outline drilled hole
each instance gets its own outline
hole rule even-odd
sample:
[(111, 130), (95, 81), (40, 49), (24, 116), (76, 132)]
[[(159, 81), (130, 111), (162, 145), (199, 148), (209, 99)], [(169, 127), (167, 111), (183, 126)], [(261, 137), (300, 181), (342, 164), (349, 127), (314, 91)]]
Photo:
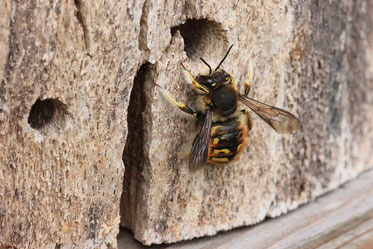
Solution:
[(210, 55), (214, 58), (214, 54), (221, 56), (222, 51), (225, 51), (228, 45), (227, 43), (226, 32), (219, 23), (205, 19), (188, 19), (184, 24), (171, 28), (171, 33), (173, 36), (178, 29), (184, 40), (184, 48), (186, 53), (188, 57), (194, 60), (200, 57), (207, 59), (211, 58)]
[(63, 129), (65, 125), (65, 117), (67, 114), (67, 109), (65, 104), (58, 100), (54, 99), (48, 99), (42, 100), (38, 99), (31, 108), (28, 119), (28, 122), (32, 128), (38, 130), (42, 132), (53, 131), (51, 130), (58, 131)]
[(145, 63), (140, 68), (135, 77), (129, 103), (127, 119), (128, 129), (128, 134), (122, 158), (125, 166), (125, 172), (124, 177), (122, 198), (121, 202), (122, 226), (130, 228), (134, 227), (136, 223), (137, 197), (141, 195), (139, 188), (143, 179), (142, 173), (146, 158), (144, 145), (145, 141), (145, 121), (144, 114), (146, 110), (147, 102), (146, 95), (147, 87), (152, 85), (151, 78), (151, 64)]

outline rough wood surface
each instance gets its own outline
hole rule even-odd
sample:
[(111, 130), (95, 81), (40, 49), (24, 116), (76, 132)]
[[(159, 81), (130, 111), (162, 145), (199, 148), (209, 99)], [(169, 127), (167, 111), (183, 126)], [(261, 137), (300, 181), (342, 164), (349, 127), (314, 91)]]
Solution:
[(373, 228), (373, 183), (371, 179), (373, 178), (373, 170), (370, 170), (352, 181), (346, 184), (340, 189), (331, 192), (317, 199), (315, 202), (302, 206), (298, 209), (280, 217), (272, 219), (267, 219), (264, 223), (249, 227), (236, 229), (228, 232), (222, 232), (217, 235), (169, 245), (156, 245), (149, 247), (144, 246), (134, 240), (132, 234), (127, 230), (121, 230), (118, 239), (118, 249), (205, 249), (209, 248), (220, 249), (226, 248), (235, 249), (272, 249), (295, 248), (314, 249), (318, 248), (327, 249), (341, 248), (346, 249), (352, 248), (357, 249), (368, 249), (372, 248), (373, 240), (372, 234)]
[[(372, 163), (373, 118), (372, 73), (371, 1), (249, 1), (125, 1), (102, 0), (98, 1), (77, 0), (32, 2), (4, 0), (0, 13), (0, 245), (21, 248), (70, 248), (115, 247), (121, 211), (121, 224), (133, 230), (136, 238), (146, 244), (180, 241), (259, 222), (265, 218), (280, 215), (353, 178)], [(302, 130), (293, 136), (277, 135), (255, 116), (253, 130), (249, 135), (250, 143), (240, 160), (227, 167), (208, 167), (193, 174), (189, 172), (185, 158), (198, 128), (194, 120), (179, 114), (154, 88), (152, 82), (156, 81), (181, 100), (194, 105), (192, 89), (183, 82), (179, 59), (196, 75), (202, 66), (198, 57), (202, 57), (214, 66), (223, 56), (230, 44), (236, 45), (222, 67), (232, 73), (240, 90), (248, 75), (247, 66), (252, 63), (255, 75), (251, 96), (261, 101), (287, 109), (299, 116), (303, 124)], [(123, 183), (124, 164), (126, 172)]]
[[(268, 217), (275, 217), (299, 206), (353, 178), (373, 163), (373, 158), (369, 155), (373, 152), (372, 77), (372, 19), (372, 1), (279, 1), (192, 1), (178, 2), (171, 8), (162, 1), (150, 1), (144, 4), (141, 22), (145, 42), (142, 47), (148, 52), (147, 62), (137, 74), (134, 83), (139, 85), (138, 91), (133, 91), (130, 105), (137, 109), (129, 120), (129, 135), (123, 159), (126, 167), (122, 205), (122, 225), (132, 230), (136, 238), (145, 244), (173, 242), (212, 234), (237, 227), (257, 223)], [(179, 59), (196, 75), (205, 65), (198, 59), (202, 57), (214, 67), (220, 60), (231, 43), (235, 45), (222, 67), (232, 74), (239, 89), (248, 76), (248, 66), (251, 62), (255, 71), (251, 96), (261, 101), (287, 109), (299, 116), (303, 125), (301, 131), (293, 135), (278, 135), (254, 115), (254, 127), (249, 136), (249, 145), (238, 161), (226, 167), (206, 166), (202, 171), (189, 173), (186, 157), (198, 128), (194, 119), (182, 115), (151, 85), (154, 80), (182, 101), (194, 106), (195, 96), (192, 89), (185, 83), (184, 76), (178, 63)], [(160, 47), (164, 47), (158, 58), (153, 56)], [(136, 156), (141, 150), (141, 159)], [(164, 45), (160, 46), (159, 37)]]
[[(1, 2), (0, 15), (0, 199), (0, 247), (13, 248), (115, 248), (120, 219), (119, 212), (124, 166), (121, 158), (126, 134), (126, 113), (132, 81), (130, 71), (136, 72), (136, 60), (141, 56), (137, 50), (127, 50), (127, 41), (139, 39), (134, 30), (132, 18), (125, 10), (133, 7), (126, 1), (67, 1), (7, 1)], [(125, 57), (134, 58), (130, 62)]]

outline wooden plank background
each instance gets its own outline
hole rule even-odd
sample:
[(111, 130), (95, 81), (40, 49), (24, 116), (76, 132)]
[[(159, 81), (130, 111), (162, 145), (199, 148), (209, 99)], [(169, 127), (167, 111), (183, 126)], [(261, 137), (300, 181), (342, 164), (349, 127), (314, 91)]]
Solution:
[(196, 249), (229, 249), (237, 249), (250, 248), (254, 249), (269, 248), (273, 249), (284, 248), (303, 248), (307, 249), (318, 248), (326, 249), (333, 248), (353, 249), (351, 248), (368, 249), (373, 248), (373, 169), (365, 172), (354, 180), (306, 205), (303, 206), (283, 216), (273, 219), (268, 219), (263, 223), (253, 226), (236, 229), (232, 231), (219, 233), (215, 236), (196, 239), (188, 241), (167, 245), (144, 246), (133, 239), (132, 235), (128, 230), (122, 229), (118, 237), (118, 248), (121, 249)]

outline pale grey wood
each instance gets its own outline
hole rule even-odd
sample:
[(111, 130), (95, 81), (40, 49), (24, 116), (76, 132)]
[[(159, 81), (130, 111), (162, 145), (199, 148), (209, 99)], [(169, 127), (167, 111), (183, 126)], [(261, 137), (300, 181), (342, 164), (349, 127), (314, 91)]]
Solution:
[(134, 240), (128, 231), (120, 233), (118, 242), (119, 248), (137, 249), (148, 248), (186, 249), (227, 248), (235, 249), (250, 248), (256, 249), (263, 248), (269, 248), (273, 249), (284, 248), (321, 248), (325, 249), (334, 248), (372, 248), (373, 240), (373, 169), (364, 173), (359, 177), (353, 181), (338, 189), (319, 198), (315, 201), (296, 210), (278, 218), (268, 220), (259, 225), (237, 229), (229, 232), (220, 233), (216, 236), (167, 245), (148, 247), (143, 246)]
[(364, 234), (362, 236), (358, 237), (352, 241), (348, 244), (345, 245), (339, 248), (343, 249), (368, 249), (372, 248), (373, 242), (373, 231), (371, 230), (369, 231), (368, 231)]
[[(372, 248), (373, 244), (373, 219), (371, 219), (372, 210), (371, 212), (370, 210), (370, 217), (366, 217), (364, 216), (361, 218), (367, 218), (367, 220), (362, 224), (356, 227), (349, 230), (341, 236), (340, 236), (336, 239), (334, 239), (320, 247), (320, 249), (339, 248), (355, 248), (360, 247), (360, 248), (365, 246), (365, 244), (370, 244), (370, 248)], [(354, 222), (351, 222), (352, 225), (354, 225)]]

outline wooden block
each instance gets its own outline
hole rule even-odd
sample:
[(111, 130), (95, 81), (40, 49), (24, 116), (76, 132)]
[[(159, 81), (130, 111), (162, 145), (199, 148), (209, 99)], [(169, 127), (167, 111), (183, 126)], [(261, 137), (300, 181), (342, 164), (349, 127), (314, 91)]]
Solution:
[[(373, 164), (372, 66), (371, 1), (363, 0), (343, 2), (320, 1), (305, 3), (284, 1), (158, 1), (116, 1), (110, 0), (89, 2), (84, 0), (31, 3), (6, 0), (0, 12), (0, 247), (33, 248), (83, 248), (102, 247), (115, 248), (119, 222), (133, 231), (136, 238), (145, 244), (168, 243), (207, 235), (263, 221), (267, 217), (275, 217), (298, 207), (352, 179)], [(179, 100), (196, 107), (196, 94), (186, 82), (179, 60), (195, 75), (206, 67), (199, 58), (203, 58), (215, 68), (232, 43), (234, 48), (221, 66), (234, 77), (236, 86), (242, 91), (250, 63), (255, 73), (250, 96), (260, 101), (286, 109), (298, 116), (302, 123), (302, 129), (294, 135), (279, 135), (253, 114), (254, 129), (248, 135), (249, 143), (239, 160), (226, 167), (205, 166), (201, 171), (189, 172), (187, 158), (193, 140), (200, 127), (193, 118), (180, 115), (155, 88), (154, 80)]]
[[(372, 53), (370, 12), (373, 10), (369, 1), (356, 1), (345, 4), (324, 1), (294, 4), (284, 1), (270, 1), (236, 4), (231, 1), (221, 1), (217, 4), (206, 0), (202, 5), (192, 2), (185, 5), (186, 16), (173, 19), (158, 17), (171, 26), (172, 41), (157, 59), (149, 55), (149, 62), (138, 73), (134, 83), (142, 86), (134, 93), (130, 106), (137, 108), (129, 122), (130, 131), (123, 159), (126, 169), (122, 202), (122, 226), (132, 229), (136, 239), (147, 245), (155, 243), (169, 243), (208, 235), (242, 226), (259, 223), (267, 217), (276, 217), (298, 207), (354, 178), (373, 164), (373, 151), (372, 78)], [(188, 155), (194, 138), (200, 127), (192, 117), (183, 116), (151, 83), (155, 81), (178, 99), (196, 108), (196, 95), (192, 88), (186, 84), (182, 69), (177, 62), (181, 61), (195, 75), (207, 66), (199, 60), (200, 56), (215, 68), (231, 44), (235, 45), (221, 68), (231, 73), (238, 88), (243, 92), (243, 85), (249, 76), (248, 69), (251, 62), (254, 73), (251, 96), (260, 101), (286, 109), (298, 116), (303, 124), (301, 130), (293, 135), (278, 135), (253, 113), (253, 128), (248, 137), (248, 146), (237, 162), (224, 167), (206, 166), (201, 170), (191, 173), (188, 168)], [(147, 16), (142, 22), (147, 28), (146, 44), (152, 54), (157, 44), (161, 32), (154, 32), (157, 21), (152, 13), (160, 13), (164, 6), (160, 4), (145, 5)], [(135, 104), (145, 100), (146, 105)]]

